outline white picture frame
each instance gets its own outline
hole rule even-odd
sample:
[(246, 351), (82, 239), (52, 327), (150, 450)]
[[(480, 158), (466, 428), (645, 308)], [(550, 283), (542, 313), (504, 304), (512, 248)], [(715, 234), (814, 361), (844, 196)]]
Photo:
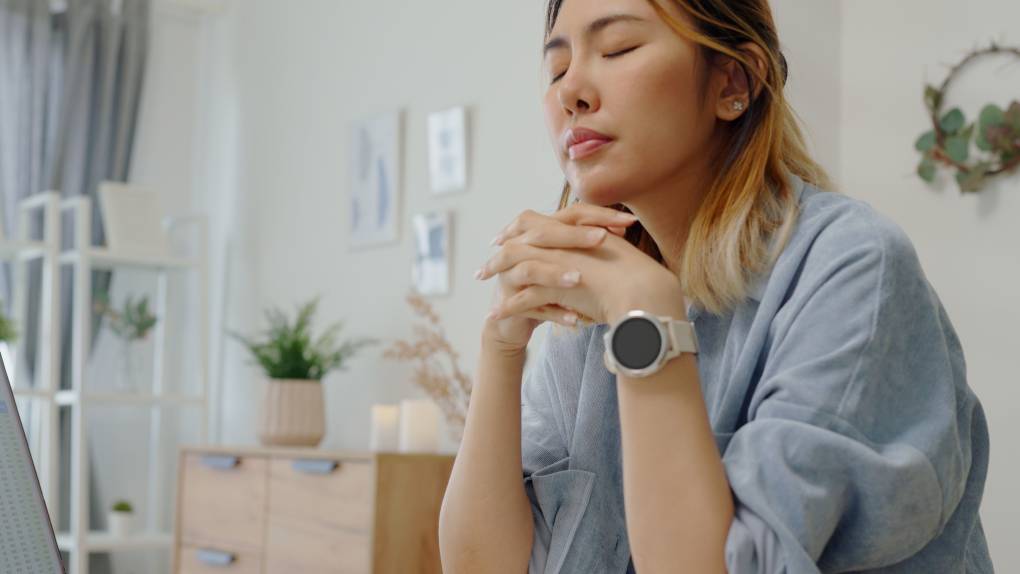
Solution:
[(352, 122), (350, 136), (350, 203), (350, 249), (398, 242), (402, 207), (403, 184), (402, 161), (403, 119), (402, 109)]
[(414, 239), (414, 257), (412, 265), (412, 283), (416, 291), (423, 295), (442, 295), (450, 293), (450, 280), (451, 276), (450, 257), (452, 214), (449, 210), (417, 214), (413, 217), (412, 224)]
[(107, 248), (113, 251), (145, 256), (164, 257), (169, 255), (169, 241), (164, 225), (165, 214), (158, 193), (124, 183), (105, 181), (98, 186), (98, 195)]
[(467, 130), (468, 117), (466, 107), (456, 107), (432, 113), (428, 117), (428, 154), (430, 181), (430, 187), (433, 194), (443, 194), (466, 190), (467, 186), (468, 153)]

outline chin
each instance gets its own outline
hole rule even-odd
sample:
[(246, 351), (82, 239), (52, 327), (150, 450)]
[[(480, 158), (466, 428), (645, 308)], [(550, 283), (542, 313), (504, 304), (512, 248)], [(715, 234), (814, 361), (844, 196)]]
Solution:
[(609, 206), (626, 201), (630, 196), (630, 190), (625, 183), (626, 179), (614, 178), (582, 177), (570, 179), (572, 193), (586, 203), (604, 206)]

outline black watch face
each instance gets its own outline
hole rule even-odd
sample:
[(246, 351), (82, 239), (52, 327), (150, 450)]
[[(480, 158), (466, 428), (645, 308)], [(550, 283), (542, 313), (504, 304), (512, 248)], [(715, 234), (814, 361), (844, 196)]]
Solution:
[(651, 320), (640, 317), (631, 317), (620, 323), (616, 329), (612, 338), (612, 350), (617, 362), (628, 369), (637, 370), (646, 368), (652, 365), (659, 355), (662, 342), (659, 330)]

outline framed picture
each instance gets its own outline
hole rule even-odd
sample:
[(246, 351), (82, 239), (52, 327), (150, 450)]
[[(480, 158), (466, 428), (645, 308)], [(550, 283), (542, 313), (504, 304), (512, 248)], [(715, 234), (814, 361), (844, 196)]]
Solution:
[(132, 186), (128, 184), (107, 181), (100, 184), (98, 188), (98, 197), (107, 246), (110, 250), (160, 257), (169, 255), (169, 242), (163, 223), (164, 213), (157, 193)]
[(467, 114), (464, 106), (430, 114), (428, 118), (428, 139), (430, 183), (433, 194), (442, 194), (466, 189), (467, 171)]
[(412, 224), (415, 241), (415, 252), (412, 271), (412, 281), (417, 292), (423, 295), (436, 295), (449, 293), (450, 275), (450, 255), (449, 257), (452, 215), (449, 211), (415, 214)]
[(399, 237), (402, 179), (401, 165), (402, 141), (402, 111), (396, 111), (354, 122), (351, 130), (350, 165), (350, 244), (352, 248), (397, 242)]

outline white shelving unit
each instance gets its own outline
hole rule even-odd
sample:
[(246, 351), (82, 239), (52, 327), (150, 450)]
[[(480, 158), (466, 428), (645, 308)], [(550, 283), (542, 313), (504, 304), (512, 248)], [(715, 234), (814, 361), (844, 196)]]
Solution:
[[(27, 320), (27, 294), (28, 282), (27, 265), (34, 260), (41, 260), (40, 308), (35, 371), (36, 386), (32, 388), (19, 387), (18, 375), (24, 370), (18, 363), (21, 356), (20, 343), (13, 345), (17, 349), (6, 366), (10, 374), (15, 395), (43, 400), (52, 395), (59, 384), (59, 303), (58, 258), (60, 246), (59, 195), (55, 193), (40, 193), (26, 199), (19, 204), (18, 221), (18, 239), (11, 241), (0, 241), (0, 259), (12, 263), (13, 315), (19, 330), (23, 331)], [(45, 447), (33, 455), (52, 522), (56, 525), (59, 479), (59, 448)], [(59, 404), (45, 400), (32, 424), (39, 436), (39, 445), (59, 445)], [(41, 240), (29, 240), (31, 219), (38, 212), (42, 217)]]
[[(161, 530), (163, 482), (174, 475), (165, 471), (172, 461), (163, 456), (164, 410), (170, 408), (199, 409), (201, 442), (208, 441), (209, 397), (209, 356), (207, 224), (202, 216), (168, 217), (163, 222), (168, 235), (187, 225), (194, 227), (196, 257), (154, 257), (91, 246), (91, 201), (86, 196), (62, 200), (55, 194), (41, 194), (22, 205), (22, 233), (26, 232), (31, 209), (45, 209), (44, 242), (21, 241), (11, 246), (0, 245), (0, 255), (23, 261), (33, 257), (44, 257), (43, 301), (40, 320), (46, 322), (39, 346), (38, 385), (34, 388), (22, 388), (14, 382), (16, 396), (44, 401), (46, 413), (37, 461), (43, 488), (54, 524), (58, 515), (59, 408), (71, 408), (70, 459), (70, 530), (57, 534), (59, 548), (69, 553), (68, 574), (87, 574), (89, 553), (130, 550), (171, 549), (173, 530)], [(91, 328), (92, 270), (142, 269), (157, 274), (154, 312), (159, 319), (154, 329), (154, 351), (151, 392), (97, 391), (85, 383)], [(147, 520), (144, 531), (122, 538), (99, 531), (89, 531), (89, 464), (87, 410), (91, 406), (149, 409)], [(170, 273), (197, 272), (199, 305), (197, 342), (199, 389), (195, 395), (166, 391), (166, 318)], [(73, 270), (71, 357), (71, 389), (59, 389), (59, 277), (64, 267)], [(61, 252), (60, 220), (66, 212), (73, 216), (73, 249)], [(20, 319), (25, 319), (24, 273), (20, 273), (14, 302)]]

